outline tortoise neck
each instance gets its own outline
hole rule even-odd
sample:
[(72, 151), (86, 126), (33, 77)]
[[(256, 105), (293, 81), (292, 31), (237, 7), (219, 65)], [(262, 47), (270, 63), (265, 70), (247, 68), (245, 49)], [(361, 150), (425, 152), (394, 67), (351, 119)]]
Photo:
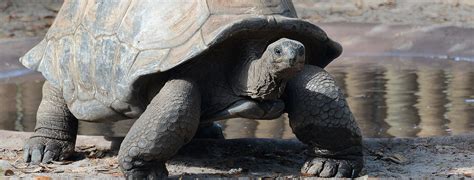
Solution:
[(232, 88), (235, 94), (239, 96), (245, 96), (253, 98), (251, 99), (263, 100), (278, 99), (282, 94), (286, 85), (287, 79), (283, 76), (277, 74), (272, 66), (270, 56), (264, 53), (262, 57), (257, 59), (249, 59), (241, 63), (236, 67), (232, 83)]

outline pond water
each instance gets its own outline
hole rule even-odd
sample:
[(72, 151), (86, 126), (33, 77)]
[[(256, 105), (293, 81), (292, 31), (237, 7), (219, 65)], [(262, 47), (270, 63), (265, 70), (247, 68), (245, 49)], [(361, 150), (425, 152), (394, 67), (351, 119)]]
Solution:
[[(365, 137), (416, 137), (450, 135), (474, 132), (474, 62), (421, 58), (397, 57), (341, 57), (326, 68), (334, 77), (346, 95), (348, 102)], [(39, 75), (35, 74), (12, 79), (4, 77), (0, 74), (0, 129), (23, 131), (33, 131), (35, 123), (35, 114), (41, 99), (41, 89), (43, 81)], [(231, 119), (218, 122), (225, 128), (224, 135), (228, 138), (256, 137), (267, 138), (281, 138), (286, 139), (295, 138), (288, 124), (287, 115), (274, 120)], [(117, 136), (125, 134), (133, 121), (122, 121), (117, 123), (108, 123), (102, 124), (80, 122), (79, 134)]]

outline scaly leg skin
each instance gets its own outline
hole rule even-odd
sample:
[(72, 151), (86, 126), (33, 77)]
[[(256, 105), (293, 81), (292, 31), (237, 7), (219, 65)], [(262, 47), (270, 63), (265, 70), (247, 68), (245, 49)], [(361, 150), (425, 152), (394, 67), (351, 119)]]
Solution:
[(193, 81), (182, 79), (173, 79), (168, 81), (156, 96), (152, 100), (144, 112), (133, 125), (121, 145), (118, 157), (120, 166), (128, 179), (162, 179), (167, 177), (168, 172), (165, 166), (165, 162), (175, 155), (180, 148), (191, 140), (196, 132), (199, 124), (201, 98), (197, 87)]
[(47, 80), (43, 86), (43, 95), (41, 103), (37, 112), (37, 120), (34, 134), (30, 138), (24, 147), (24, 158), (25, 162), (31, 162), (32, 164), (47, 163), (56, 160), (62, 160), (70, 156), (74, 151), (75, 144), (78, 126), (78, 121), (68, 109), (60, 89), (53, 87)]
[(328, 177), (357, 177), (363, 167), (363, 161), (361, 137), (361, 133), (349, 108), (342, 93), (336, 85), (332, 77), (324, 70), (318, 67), (307, 65), (303, 71), (294, 78), (289, 81), (286, 90), (285, 99), (291, 128), (299, 140), (308, 145), (310, 149), (311, 158), (305, 163), (301, 170), (302, 174), (311, 176)]

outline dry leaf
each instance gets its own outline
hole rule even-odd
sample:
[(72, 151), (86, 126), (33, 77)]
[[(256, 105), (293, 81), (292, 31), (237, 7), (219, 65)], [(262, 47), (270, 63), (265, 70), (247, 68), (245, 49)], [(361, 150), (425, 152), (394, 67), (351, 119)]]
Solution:
[(34, 177), (34, 180), (51, 180), (52, 178), (48, 176), (38, 176)]
[(123, 176), (124, 176), (124, 174), (119, 172), (114, 172), (116, 173), (112, 173), (111, 175), (116, 177)]
[(409, 161), (408, 160), (408, 159), (402, 155), (400, 154), (394, 154), (390, 156), (383, 159), (385, 159), (391, 161), (398, 164), (403, 164)]
[(42, 167), (36, 167), (36, 168), (32, 170), (27, 170), (22, 172), (29, 173), (34, 173), (43, 172), (44, 168)]
[(60, 165), (65, 165), (73, 163), (75, 161), (52, 161), (53, 164)]
[(473, 172), (464, 172), (463, 175), (467, 177), (473, 177)]
[(94, 145), (84, 145), (76, 147), (80, 150), (88, 150), (94, 148), (94, 150), (96, 146)]

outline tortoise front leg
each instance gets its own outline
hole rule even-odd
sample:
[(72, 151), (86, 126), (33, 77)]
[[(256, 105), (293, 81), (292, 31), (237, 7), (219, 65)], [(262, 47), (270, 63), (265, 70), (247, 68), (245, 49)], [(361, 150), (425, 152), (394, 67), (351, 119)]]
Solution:
[(73, 153), (75, 144), (78, 127), (78, 121), (69, 110), (63, 98), (61, 90), (52, 86), (47, 80), (43, 86), (43, 91), (42, 100), (38, 109), (36, 125), (34, 134), (29, 139), (24, 147), (24, 158), (25, 162), (31, 162), (34, 164), (39, 164), (40, 162), (47, 163), (56, 160), (65, 159)]
[(168, 81), (156, 96), (152, 100), (144, 112), (133, 125), (121, 145), (118, 158), (121, 167), (128, 179), (157, 179), (166, 178), (168, 174), (164, 163), (171, 158), (180, 148), (192, 139), (197, 129), (199, 124), (201, 98), (197, 87), (193, 81), (182, 79), (174, 79)]
[(301, 170), (302, 174), (323, 177), (349, 177), (358, 176), (363, 166), (361, 135), (360, 131), (342, 93), (336, 85), (332, 77), (324, 70), (318, 67), (307, 65), (302, 72), (288, 82), (285, 100), (291, 128), (299, 140), (309, 145), (312, 158), (307, 161)]

